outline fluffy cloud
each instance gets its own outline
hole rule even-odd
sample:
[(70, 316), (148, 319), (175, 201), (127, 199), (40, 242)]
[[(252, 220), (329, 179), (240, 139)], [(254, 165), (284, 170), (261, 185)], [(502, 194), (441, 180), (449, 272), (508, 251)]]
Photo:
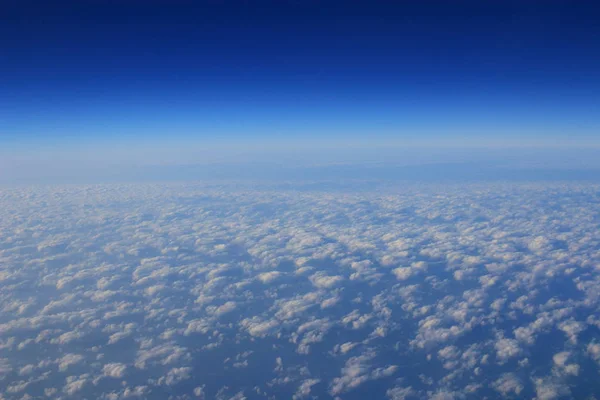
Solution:
[(307, 398), (310, 396), (311, 392), (311, 388), (315, 385), (321, 381), (318, 379), (306, 379), (301, 383), (293, 397), (294, 399), (300, 399)]
[(329, 276), (322, 272), (318, 272), (309, 277), (314, 286), (321, 289), (328, 289), (333, 287), (343, 281), (343, 276)]
[[(578, 385), (578, 395), (592, 396), (582, 383), (598, 373), (590, 368), (590, 358), (600, 364), (600, 345), (589, 339), (600, 326), (596, 316), (600, 310), (600, 240), (597, 235), (599, 188), (592, 185), (549, 184), (479, 185), (387, 188), (380, 193), (292, 191), (208, 184), (111, 185), (13, 188), (0, 191), (0, 317), (0, 375), (7, 399), (68, 396), (107, 399), (144, 398), (167, 391), (175, 398), (301, 398), (360, 395), (360, 389), (373, 389), (377, 398), (464, 398), (491, 396), (517, 397), (534, 392), (538, 399), (569, 397), (569, 385)], [(545, 354), (547, 348), (557, 349), (542, 361), (533, 354)], [(284, 358), (273, 370), (271, 361)]]
[(78, 364), (83, 362), (85, 358), (81, 355), (77, 354), (64, 354), (66, 355), (62, 356), (58, 362), (59, 370), (62, 371), (66, 371), (70, 366)]
[(190, 367), (181, 367), (177, 368), (173, 368), (169, 370), (166, 376), (162, 377), (157, 382), (162, 385), (172, 386), (182, 381), (186, 380), (190, 378), (190, 374), (192, 370)]
[(268, 284), (274, 281), (281, 276), (281, 272), (275, 271), (270, 271), (272, 272), (267, 272), (259, 274), (257, 277), (258, 281), (259, 280), (263, 283)]
[(570, 391), (567, 385), (553, 381), (551, 378), (537, 378), (534, 380), (536, 396), (535, 400), (552, 400), (556, 399), (563, 398), (570, 395)]
[(366, 382), (372, 380), (391, 376), (395, 373), (398, 367), (394, 365), (390, 365), (383, 367), (375, 368), (370, 364), (375, 355), (371, 350), (359, 356), (351, 357), (345, 364), (341, 371), (342, 373), (341, 377), (334, 378), (330, 386), (330, 394), (335, 396), (342, 393), (355, 389)]
[(263, 337), (267, 335), (276, 331), (279, 325), (277, 321), (272, 320), (268, 321), (262, 321), (254, 316), (253, 318), (249, 319), (245, 319), (241, 321), (241, 325), (247, 330), (250, 335), (258, 337)]
[(558, 353), (553, 356), (553, 361), (557, 372), (560, 374), (572, 375), (577, 376), (579, 373), (580, 368), (578, 364), (572, 363), (568, 363), (568, 361), (572, 355), (569, 351), (564, 351), (559, 353)]
[(117, 378), (122, 378), (125, 374), (127, 368), (126, 365), (119, 363), (111, 363), (104, 365), (104, 366), (102, 370), (104, 375), (108, 377)]
[(522, 350), (519, 346), (517, 341), (513, 339), (506, 339), (504, 338), (499, 340), (495, 343), (496, 355), (500, 362), (504, 362), (511, 358), (515, 357), (521, 354)]
[(505, 397), (511, 395), (518, 396), (524, 388), (523, 384), (521, 382), (514, 373), (505, 373), (492, 384), (493, 388)]

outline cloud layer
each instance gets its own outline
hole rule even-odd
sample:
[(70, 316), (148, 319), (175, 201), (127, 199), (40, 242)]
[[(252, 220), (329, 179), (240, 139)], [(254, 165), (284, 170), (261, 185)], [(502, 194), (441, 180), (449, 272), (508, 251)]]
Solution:
[(600, 286), (599, 187), (560, 184), (514, 185), (409, 186), (373, 193), (338, 191), (305, 192), (189, 184), (149, 184), (3, 188), (0, 199), (0, 385), (6, 388), (3, 398), (193, 399), (328, 398), (450, 399), (481, 398), (585, 398), (595, 389), (580, 383), (596, 379), (600, 362)]

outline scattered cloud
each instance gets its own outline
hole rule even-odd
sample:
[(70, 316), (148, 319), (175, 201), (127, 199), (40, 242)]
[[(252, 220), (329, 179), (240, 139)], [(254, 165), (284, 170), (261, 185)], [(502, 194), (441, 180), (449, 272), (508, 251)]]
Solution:
[(148, 398), (169, 391), (175, 398), (228, 399), (283, 397), (299, 399), (331, 396), (350, 399), (373, 385), (377, 397), (393, 399), (501, 397), (515, 398), (532, 393), (538, 400), (571, 397), (571, 386), (597, 375), (588, 365), (600, 365), (600, 345), (593, 339), (600, 328), (600, 257), (597, 231), (599, 188), (591, 185), (549, 184), (503, 184), (393, 188), (381, 193), (260, 190), (201, 184), (107, 185), (9, 188), (0, 191), (0, 317), (0, 376), (6, 399), (91, 397), (102, 399)]

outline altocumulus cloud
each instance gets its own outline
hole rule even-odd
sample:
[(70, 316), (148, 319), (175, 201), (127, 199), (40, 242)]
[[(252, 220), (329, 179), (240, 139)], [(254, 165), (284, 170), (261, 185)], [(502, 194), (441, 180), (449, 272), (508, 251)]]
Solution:
[(593, 395), (593, 388), (580, 383), (596, 380), (600, 356), (600, 319), (600, 238), (598, 234), (600, 187), (547, 183), (511, 185), (493, 184), (388, 188), (380, 193), (288, 191), (270, 187), (246, 188), (197, 184), (58, 186), (3, 189), (0, 193), (0, 381), (6, 398), (188, 399), (341, 398), (433, 399), (524, 398), (551, 399)]

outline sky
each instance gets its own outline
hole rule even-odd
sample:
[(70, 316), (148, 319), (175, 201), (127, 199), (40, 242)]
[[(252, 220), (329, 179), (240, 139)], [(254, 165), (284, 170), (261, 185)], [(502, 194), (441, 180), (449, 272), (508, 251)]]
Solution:
[[(230, 160), (240, 150), (274, 148), (272, 154), (295, 150), (299, 145), (307, 149), (384, 146), (475, 146), (597, 147), (600, 124), (600, 26), (600, 8), (595, 2), (539, 1), (425, 1), (421, 2), (285, 1), (125, 1), (4, 1), (0, 18), (0, 141), (4, 158), (11, 157), (10, 165), (31, 166), (26, 160), (69, 159), (71, 168), (81, 162), (81, 154), (93, 153), (105, 161), (145, 160), (150, 148), (159, 153), (165, 147), (192, 153), (184, 161), (191, 164), (208, 160)], [(174, 163), (171, 154), (149, 160), (158, 163)]]
[(600, 392), (600, 135), (600, 5), (590, 1), (227, 1), (153, 0), (52, 1), (0, 0), (0, 400), (56, 399), (147, 400), (363, 399), (408, 400), (530, 399), (539, 400), (594, 399)]

